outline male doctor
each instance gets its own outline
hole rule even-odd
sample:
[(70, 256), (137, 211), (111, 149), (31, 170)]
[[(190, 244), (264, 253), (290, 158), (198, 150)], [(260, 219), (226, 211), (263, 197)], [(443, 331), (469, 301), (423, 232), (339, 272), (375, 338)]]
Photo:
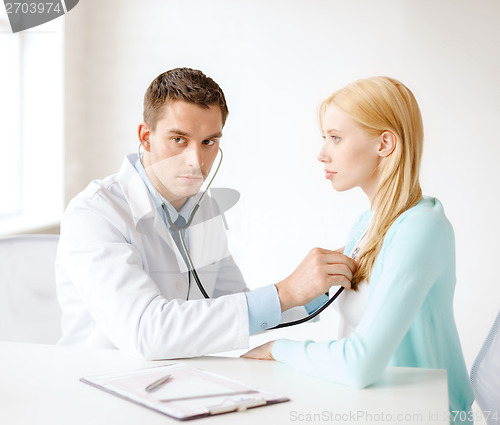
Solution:
[(338, 252), (314, 248), (291, 275), (280, 282), (249, 291), (239, 270), (228, 251), (221, 216), (216, 213), (217, 203), (207, 195), (200, 206), (197, 222), (186, 229), (183, 235), (206, 291), (212, 297), (206, 300), (193, 282), (192, 272), (185, 264), (177, 233), (171, 223), (181, 226), (188, 222), (200, 188), (210, 171), (218, 152), (222, 131), (228, 112), (224, 94), (216, 83), (199, 71), (181, 67), (161, 74), (151, 83), (144, 96), (144, 120), (138, 127), (140, 154), (127, 155), (118, 173), (92, 183), (71, 201), (62, 219), (56, 267), (58, 297), (62, 310), (62, 338), (59, 344), (120, 349), (132, 355), (150, 359), (188, 357), (248, 347), (249, 334), (278, 325), (283, 311), (310, 303), (311, 308), (332, 285), (350, 286), (354, 262)]

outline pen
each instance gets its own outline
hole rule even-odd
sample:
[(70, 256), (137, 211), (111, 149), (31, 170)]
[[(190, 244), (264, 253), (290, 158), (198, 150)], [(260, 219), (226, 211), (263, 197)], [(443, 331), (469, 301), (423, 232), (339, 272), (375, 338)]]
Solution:
[(171, 380), (172, 379), (172, 375), (169, 374), (155, 381), (148, 385), (145, 389), (148, 393), (149, 392), (153, 391)]
[(258, 393), (258, 391), (253, 389), (248, 390), (236, 391), (220, 393), (204, 394), (199, 394), (192, 396), (176, 397), (170, 398), (160, 399), (161, 402), (173, 402), (190, 400), (208, 398), (218, 397), (231, 396), (243, 394), (247, 394)]
[(207, 407), (206, 409), (209, 414), (214, 415), (236, 411), (244, 411), (251, 408), (261, 406), (267, 404), (266, 400), (262, 399), (258, 399), (254, 400), (249, 400), (243, 401), (238, 403), (238, 402), (224, 406), (219, 406)]

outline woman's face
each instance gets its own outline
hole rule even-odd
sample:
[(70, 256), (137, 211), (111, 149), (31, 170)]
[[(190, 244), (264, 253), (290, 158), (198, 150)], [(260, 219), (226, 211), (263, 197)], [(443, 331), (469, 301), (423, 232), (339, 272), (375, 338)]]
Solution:
[(322, 118), (322, 130), (324, 142), (317, 159), (324, 164), (325, 178), (331, 181), (333, 188), (338, 191), (343, 191), (358, 187), (365, 191), (371, 202), (377, 188), (379, 174), (378, 169), (381, 157), (382, 136), (375, 137), (369, 135), (353, 120), (345, 113), (334, 105), (330, 105), (326, 110)]

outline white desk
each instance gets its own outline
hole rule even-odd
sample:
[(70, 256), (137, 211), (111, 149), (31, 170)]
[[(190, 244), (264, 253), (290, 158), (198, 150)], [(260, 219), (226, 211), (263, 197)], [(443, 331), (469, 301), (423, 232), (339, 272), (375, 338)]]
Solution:
[[(403, 368), (389, 368), (381, 380), (371, 387), (361, 390), (355, 390), (298, 373), (287, 366), (276, 362), (220, 357), (205, 357), (180, 360), (193, 366), (239, 380), (260, 388), (288, 396), (292, 401), (275, 405), (198, 420), (192, 423), (205, 424), (257, 424), (320, 423), (391, 424), (412, 423), (421, 425), (432, 423), (444, 424), (443, 419), (447, 413), (448, 403), (446, 372), (442, 370)], [(0, 342), (0, 424), (5, 425), (70, 425), (87, 424), (92, 425), (167, 424), (180, 422), (92, 387), (79, 381), (80, 377), (118, 371), (124, 371), (167, 363), (145, 361), (128, 357), (117, 350), (102, 350), (4, 342)]]

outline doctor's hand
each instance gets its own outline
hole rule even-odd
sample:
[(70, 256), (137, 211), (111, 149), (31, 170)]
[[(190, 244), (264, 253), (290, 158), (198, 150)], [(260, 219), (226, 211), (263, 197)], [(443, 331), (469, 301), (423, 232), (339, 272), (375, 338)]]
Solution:
[(245, 358), (263, 360), (274, 360), (272, 353), (272, 348), (275, 341), (270, 341), (262, 345), (254, 348), (241, 356), (241, 358)]
[(328, 292), (331, 286), (343, 286), (349, 290), (351, 286), (351, 280), (356, 267), (355, 261), (338, 251), (334, 251), (318, 248), (314, 248), (307, 255), (294, 272), (288, 277), (275, 285), (277, 289), (282, 312), (287, 310), (293, 307), (305, 305), (325, 293)]

